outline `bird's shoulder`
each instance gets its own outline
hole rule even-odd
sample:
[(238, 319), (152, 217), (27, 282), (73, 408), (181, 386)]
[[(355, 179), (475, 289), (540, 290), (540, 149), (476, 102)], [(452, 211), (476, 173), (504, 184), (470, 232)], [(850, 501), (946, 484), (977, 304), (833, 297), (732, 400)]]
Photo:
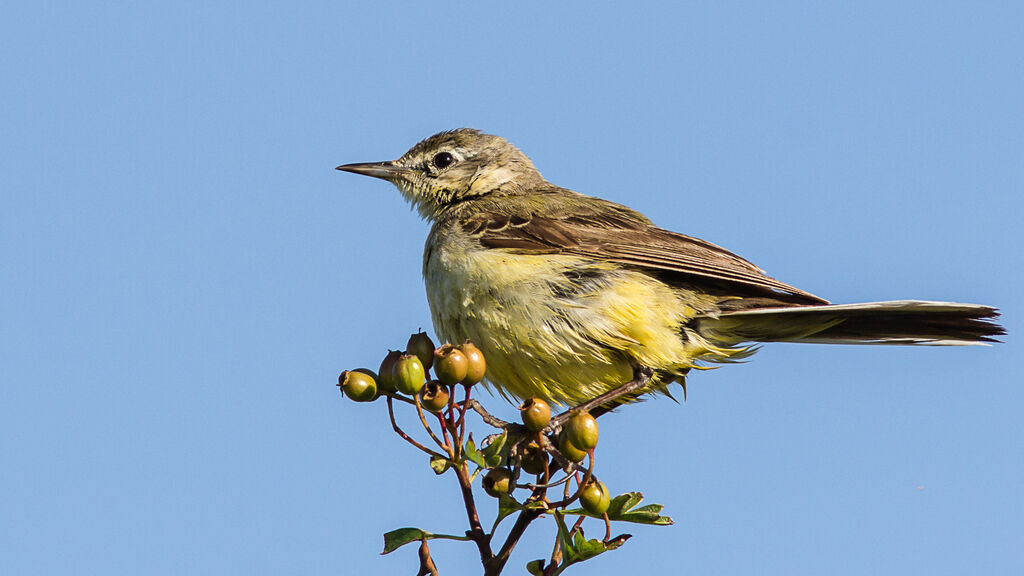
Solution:
[(624, 206), (607, 200), (548, 185), (532, 189), (523, 195), (485, 197), (478, 200), (469, 209), (462, 212), (451, 224), (478, 241), (485, 248), (532, 252), (555, 252), (595, 240), (598, 236), (611, 237), (627, 232), (641, 233), (654, 226), (645, 215)]

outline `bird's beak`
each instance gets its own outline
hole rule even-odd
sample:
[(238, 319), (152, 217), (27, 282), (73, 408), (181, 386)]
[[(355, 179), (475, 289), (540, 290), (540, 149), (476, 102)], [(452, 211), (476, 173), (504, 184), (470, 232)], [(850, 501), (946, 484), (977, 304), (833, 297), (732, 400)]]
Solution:
[(361, 163), (346, 164), (336, 167), (337, 170), (383, 179), (392, 182), (404, 175), (408, 170), (407, 168), (397, 165), (392, 161), (387, 161), (383, 162)]

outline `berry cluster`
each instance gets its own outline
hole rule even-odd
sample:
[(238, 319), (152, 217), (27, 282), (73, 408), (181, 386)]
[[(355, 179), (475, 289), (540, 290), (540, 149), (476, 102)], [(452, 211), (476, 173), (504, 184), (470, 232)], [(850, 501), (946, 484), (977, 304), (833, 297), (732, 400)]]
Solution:
[[(426, 333), (411, 334), (404, 351), (389, 350), (376, 373), (365, 368), (343, 371), (337, 382), (344, 395), (355, 402), (370, 402), (384, 397), (393, 429), (402, 438), (430, 456), (430, 466), (437, 475), (453, 470), (459, 483), (470, 527), (465, 536), (434, 534), (411, 527), (385, 533), (385, 554), (412, 541), (420, 541), (421, 572), (434, 567), (426, 540), (441, 538), (473, 541), (477, 546), (486, 574), (499, 574), (527, 525), (544, 515), (553, 518), (559, 531), (550, 561), (537, 560), (526, 566), (533, 575), (557, 574), (568, 566), (620, 546), (630, 535), (611, 536), (611, 521), (623, 521), (662, 525), (671, 523), (671, 519), (660, 515), (659, 504), (635, 508), (643, 496), (633, 491), (613, 498), (594, 473), (594, 456), (599, 437), (598, 421), (585, 409), (572, 409), (553, 417), (550, 405), (541, 398), (529, 398), (519, 406), (522, 423), (506, 422), (488, 413), (472, 395), (473, 387), (484, 379), (487, 364), (481, 351), (468, 340), (460, 345), (444, 344), (437, 348)], [(498, 514), (490, 531), (483, 530), (471, 485), (482, 475), (481, 486), (488, 496), (498, 499)], [(420, 443), (398, 425), (394, 407), (396, 402), (413, 405), (429, 441)], [(467, 413), (475, 412), (497, 432), (488, 435), (478, 448), (467, 429)], [(605, 528), (602, 540), (586, 540), (581, 526), (587, 517), (602, 519)], [(519, 513), (502, 546), (496, 550), (491, 547), (501, 520)], [(579, 516), (571, 528), (565, 521), (565, 516)], [(554, 499), (548, 491), (561, 486), (561, 495)], [(578, 501), (581, 508), (569, 508)]]

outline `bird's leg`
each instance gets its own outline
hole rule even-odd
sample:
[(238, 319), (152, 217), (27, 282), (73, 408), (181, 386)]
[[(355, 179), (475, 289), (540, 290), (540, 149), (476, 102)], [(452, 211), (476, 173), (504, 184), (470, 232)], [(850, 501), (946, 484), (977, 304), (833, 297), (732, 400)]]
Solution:
[(549, 432), (556, 432), (574, 414), (579, 411), (587, 411), (596, 417), (610, 411), (615, 407), (618, 400), (645, 388), (650, 382), (654, 372), (650, 368), (643, 366), (635, 366), (634, 371), (634, 376), (632, 380), (597, 397), (562, 413), (552, 419), (545, 430)]

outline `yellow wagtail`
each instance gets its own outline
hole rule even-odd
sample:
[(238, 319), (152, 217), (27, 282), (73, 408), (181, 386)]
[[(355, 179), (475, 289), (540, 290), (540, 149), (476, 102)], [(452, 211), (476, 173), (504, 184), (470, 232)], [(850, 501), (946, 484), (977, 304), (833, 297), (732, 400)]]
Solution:
[(439, 133), (419, 143), (395, 161), (341, 165), (337, 169), (387, 180), (433, 225), (425, 245), (423, 272), (436, 334), (452, 343), (472, 339), (488, 360), (487, 381), (505, 396), (542, 399), (574, 405), (626, 392), (631, 399), (644, 392), (665, 391), (671, 382), (683, 382), (688, 371), (707, 362), (723, 362), (748, 356), (755, 350), (746, 343), (775, 342), (954, 345), (990, 342), (1005, 331), (994, 321), (998, 310), (984, 305), (920, 301), (898, 301), (837, 305), (770, 277), (753, 264), (711, 243), (656, 227), (647, 217), (624, 206), (547, 183), (526, 155), (505, 140), (470, 128)]

